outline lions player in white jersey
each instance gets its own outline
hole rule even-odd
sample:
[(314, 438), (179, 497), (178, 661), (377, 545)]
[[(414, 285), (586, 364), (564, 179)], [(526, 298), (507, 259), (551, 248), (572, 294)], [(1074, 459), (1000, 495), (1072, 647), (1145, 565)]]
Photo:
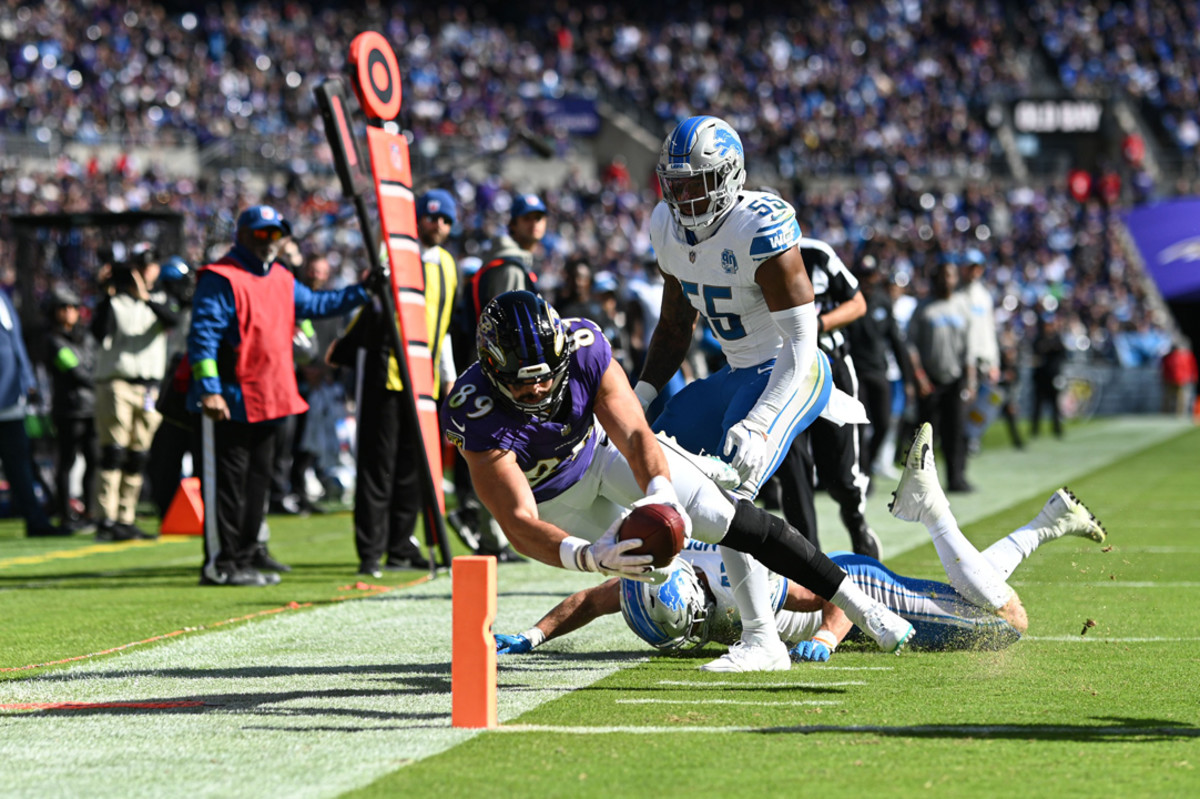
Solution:
[[(736, 132), (720, 118), (699, 115), (681, 122), (662, 144), (657, 172), (664, 199), (651, 214), (651, 241), (665, 277), (661, 314), (635, 391), (645, 409), (674, 374), (688, 351), (698, 313), (703, 315), (721, 343), (728, 365), (709, 377), (689, 385), (672, 398), (652, 427), (674, 436), (690, 452), (724, 455), (742, 481), (734, 493), (749, 502), (779, 465), (794, 438), (822, 413), (835, 421), (867, 421), (859, 404), (834, 389), (827, 359), (816, 350), (819, 327), (812, 286), (798, 248), (801, 232), (792, 205), (772, 194), (742, 190), (746, 179), (743, 146)], [(776, 632), (763, 569), (743, 554), (723, 549), (730, 581), (753, 598), (751, 615), (743, 614), (743, 644), (706, 668), (723, 671), (769, 670), (787, 663), (787, 651)], [(830, 408), (832, 392), (840, 395)]]
[[(914, 624), (915, 632), (909, 643), (916, 650), (1002, 649), (1017, 641), (1029, 626), (1025, 608), (1005, 580), (1041, 544), (1069, 535), (1104, 542), (1106, 531), (1081, 501), (1065, 488), (1054, 492), (1036, 518), (980, 553), (961, 533), (938, 482), (931, 448), (932, 428), (926, 423), (918, 433), (890, 509), (899, 518), (924, 523), (932, 536), (950, 584), (898, 575), (872, 557), (838, 552), (830, 556), (864, 592)], [(603, 615), (621, 612), (632, 631), (652, 646), (666, 650), (701, 646), (708, 641), (732, 644), (741, 634), (741, 620), (717, 546), (690, 539), (670, 568), (670, 577), (661, 586), (613, 579), (567, 598), (522, 635), (495, 635), (500, 654), (523, 654), (545, 641), (566, 634)], [(793, 581), (771, 575), (769, 595), (779, 635), (792, 646), (791, 658), (798, 661), (826, 661), (854, 626), (841, 611)]]

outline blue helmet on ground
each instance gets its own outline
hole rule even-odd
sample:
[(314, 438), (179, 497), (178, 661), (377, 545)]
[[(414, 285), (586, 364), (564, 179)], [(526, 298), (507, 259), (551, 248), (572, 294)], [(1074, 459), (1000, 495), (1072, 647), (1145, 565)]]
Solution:
[(628, 626), (642, 639), (656, 648), (668, 650), (701, 646), (708, 641), (710, 624), (715, 603), (708, 597), (691, 564), (677, 556), (667, 568), (669, 575), (666, 581), (659, 585), (622, 578), (620, 586), (620, 602), (622, 614)]

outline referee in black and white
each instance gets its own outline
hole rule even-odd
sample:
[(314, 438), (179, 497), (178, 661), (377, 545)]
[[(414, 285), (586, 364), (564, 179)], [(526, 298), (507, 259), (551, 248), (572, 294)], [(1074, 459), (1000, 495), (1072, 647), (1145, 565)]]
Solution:
[[(814, 492), (817, 481), (839, 505), (841, 518), (850, 535), (854, 553), (878, 558), (880, 554), (879, 540), (864, 518), (868, 480), (860, 469), (860, 429), (858, 425), (838, 425), (824, 418), (819, 418), (797, 437), (777, 472), (781, 487), (781, 506), (786, 520), (805, 534), (814, 545), (818, 545)], [(799, 247), (815, 293), (819, 331), (818, 346), (829, 358), (834, 385), (858, 399), (858, 383), (843, 328), (866, 313), (866, 302), (855, 278), (830, 245), (818, 239), (801, 238)]]

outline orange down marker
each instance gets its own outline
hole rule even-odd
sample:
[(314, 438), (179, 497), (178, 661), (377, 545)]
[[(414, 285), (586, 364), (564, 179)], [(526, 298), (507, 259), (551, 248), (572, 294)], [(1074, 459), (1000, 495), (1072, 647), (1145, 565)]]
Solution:
[(452, 571), (453, 638), (452, 643), (452, 727), (491, 728), (498, 726), (497, 699), (497, 657), (491, 628), (497, 612), (497, 585), (496, 558), (489, 556), (462, 556), (453, 558)]

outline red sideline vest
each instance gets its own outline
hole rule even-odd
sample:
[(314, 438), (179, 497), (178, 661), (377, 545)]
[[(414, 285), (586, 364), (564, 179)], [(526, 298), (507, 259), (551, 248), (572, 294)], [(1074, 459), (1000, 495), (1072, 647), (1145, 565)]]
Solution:
[(266, 276), (256, 276), (245, 270), (232, 259), (227, 258), (202, 268), (215, 272), (228, 280), (234, 296), (241, 342), (238, 348), (235, 373), (242, 390), (247, 421), (253, 423), (276, 419), (307, 411), (308, 405), (298, 393), (293, 358), (292, 339), (295, 322), (294, 277), (283, 267), (274, 263)]

